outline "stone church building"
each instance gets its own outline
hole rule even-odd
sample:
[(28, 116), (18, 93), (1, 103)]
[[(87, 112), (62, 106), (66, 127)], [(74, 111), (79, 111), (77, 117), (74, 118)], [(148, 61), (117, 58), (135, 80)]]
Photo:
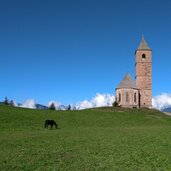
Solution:
[(133, 107), (137, 108), (148, 107), (148, 108), (152, 107), (152, 50), (148, 45), (144, 38), (143, 36), (142, 39), (138, 48), (136, 49), (135, 53), (136, 63), (135, 61), (136, 75), (135, 79), (134, 81), (128, 73), (116, 88), (116, 101), (120, 107), (129, 107), (133, 108)]

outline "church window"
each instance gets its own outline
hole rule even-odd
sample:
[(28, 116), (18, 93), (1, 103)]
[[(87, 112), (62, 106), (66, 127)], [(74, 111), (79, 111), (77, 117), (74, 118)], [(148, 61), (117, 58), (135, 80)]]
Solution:
[(129, 102), (129, 95), (127, 91), (126, 94), (126, 102)]
[(119, 93), (119, 102), (121, 102), (121, 93)]
[(142, 54), (142, 60), (145, 60), (146, 59), (146, 55), (144, 54)]
[(136, 95), (137, 96), (135, 92), (134, 94), (134, 103), (138, 102), (137, 101)]

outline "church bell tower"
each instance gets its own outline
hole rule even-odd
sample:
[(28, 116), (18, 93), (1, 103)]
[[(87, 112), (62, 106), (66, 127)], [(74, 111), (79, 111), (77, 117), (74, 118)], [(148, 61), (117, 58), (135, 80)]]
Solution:
[(143, 36), (139, 46), (136, 50), (135, 54), (136, 58), (136, 85), (139, 90), (139, 107), (152, 107), (152, 50), (148, 45)]

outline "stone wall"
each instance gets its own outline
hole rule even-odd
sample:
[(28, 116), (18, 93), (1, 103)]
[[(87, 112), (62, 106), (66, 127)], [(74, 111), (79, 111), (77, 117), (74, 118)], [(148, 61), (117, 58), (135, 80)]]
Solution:
[(152, 105), (152, 62), (151, 55), (152, 55), (151, 51), (146, 50), (142, 50), (140, 51), (136, 51), (136, 83), (138, 90), (139, 88), (140, 94), (140, 107), (151, 107)]
[(139, 91), (137, 89), (129, 88), (131, 89), (127, 88), (123, 88), (121, 89), (117, 89), (116, 92), (116, 97), (118, 105), (122, 107), (137, 107), (138, 109), (139, 105)]

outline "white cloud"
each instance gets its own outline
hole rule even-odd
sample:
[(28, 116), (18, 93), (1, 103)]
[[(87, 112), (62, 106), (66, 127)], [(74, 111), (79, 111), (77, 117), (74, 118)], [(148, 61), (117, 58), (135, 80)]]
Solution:
[(85, 100), (81, 102), (80, 102), (76, 105), (76, 109), (80, 110), (81, 109), (92, 108), (93, 107), (93, 103), (92, 105), (91, 101)]
[(18, 107), (18, 105), (16, 101), (12, 101), (14, 102), (14, 106), (17, 107)]
[(30, 108), (35, 109), (36, 107), (36, 101), (33, 99), (28, 99), (23, 103), (21, 103), (23, 104), (18, 107)]
[[(115, 96), (112, 94), (101, 94), (97, 93), (94, 97), (89, 100), (84, 100), (75, 104), (76, 105), (71, 105), (72, 107), (72, 109), (76, 109), (75, 108), (78, 110), (97, 107), (111, 106), (115, 99)], [(171, 94), (163, 93), (161, 94), (156, 96), (152, 98), (152, 103), (153, 107), (158, 109), (161, 110), (162, 110), (168, 107), (171, 107)], [(36, 107), (36, 101), (33, 99), (28, 99), (22, 104), (17, 106), (21, 107), (30, 108), (35, 109)], [(67, 106), (62, 105), (60, 102), (54, 101), (53, 100), (49, 102), (48, 105), (49, 106), (52, 104), (50, 103), (54, 103), (57, 110), (60, 109), (66, 110), (66, 108)], [(17, 105), (17, 103), (15, 102), (14, 103), (16, 107)]]
[[(101, 94), (97, 93), (96, 96), (89, 100), (85, 100), (76, 104), (76, 109), (83, 109), (96, 107), (111, 106), (115, 99), (115, 96), (112, 94)], [(158, 109), (161, 110), (162, 110), (168, 107), (171, 107), (171, 94), (163, 93), (161, 94), (156, 96), (152, 98), (152, 103), (153, 107)]]
[(83, 109), (97, 107), (112, 106), (113, 101), (114, 103), (115, 97), (113, 94), (101, 94), (97, 93), (95, 97), (94, 97), (90, 100), (85, 100), (76, 104), (76, 109), (80, 110)]
[(158, 109), (161, 110), (162, 110), (168, 107), (171, 107), (171, 94), (163, 93), (159, 95), (158, 95), (154, 97), (153, 97), (152, 101), (153, 107)]

